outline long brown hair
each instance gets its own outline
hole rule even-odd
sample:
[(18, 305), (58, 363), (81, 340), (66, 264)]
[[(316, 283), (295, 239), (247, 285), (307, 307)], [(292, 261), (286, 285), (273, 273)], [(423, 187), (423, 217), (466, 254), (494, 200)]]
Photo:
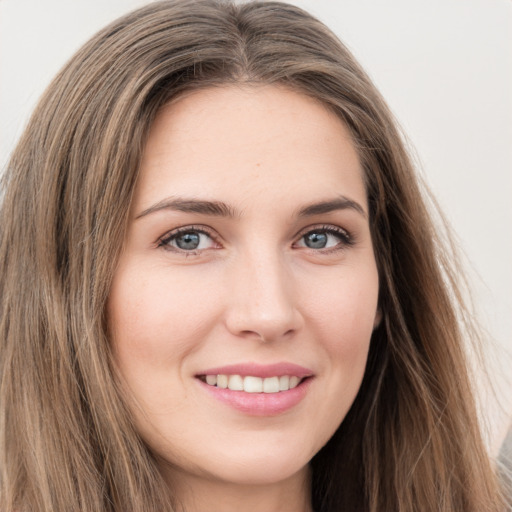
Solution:
[(364, 381), (353, 406), (334, 436), (312, 461), (313, 507), (318, 511), (404, 511), (500, 511), (503, 502), (479, 431), (463, 347), (461, 320), (467, 319), (450, 259), (434, 227), (396, 123), (376, 89), (348, 51), (324, 25), (297, 7), (273, 2), (256, 2), (240, 5), (212, 0), (156, 2), (125, 16), (101, 31), (72, 58), (47, 89), (16, 149), (3, 179), (3, 200), (0, 213), (0, 407), (0, 509), (7, 511), (172, 511), (176, 506), (151, 454), (135, 430), (117, 382), (109, 348), (105, 306), (115, 265), (122, 246), (141, 155), (150, 125), (160, 107), (184, 91), (236, 82), (278, 83), (315, 98), (337, 114), (350, 129), (365, 172), (372, 235), (380, 277), (380, 308), (384, 319), (373, 335)]

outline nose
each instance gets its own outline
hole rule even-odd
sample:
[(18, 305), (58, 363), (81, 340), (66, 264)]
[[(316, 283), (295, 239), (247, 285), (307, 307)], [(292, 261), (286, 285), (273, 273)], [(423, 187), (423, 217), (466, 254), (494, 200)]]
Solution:
[(259, 251), (248, 256), (242, 257), (234, 266), (229, 283), (229, 306), (226, 313), (226, 324), (229, 331), (238, 337), (268, 342), (289, 338), (300, 329), (303, 323), (303, 318), (297, 306), (297, 298), (294, 292), (294, 279), (282, 256), (277, 252)]

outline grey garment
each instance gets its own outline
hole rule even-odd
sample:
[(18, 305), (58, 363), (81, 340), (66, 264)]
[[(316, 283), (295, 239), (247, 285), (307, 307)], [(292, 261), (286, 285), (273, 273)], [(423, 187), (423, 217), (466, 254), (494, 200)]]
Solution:
[(507, 435), (501, 447), (498, 459), (500, 477), (503, 483), (509, 499), (507, 510), (507, 512), (512, 512), (512, 425), (508, 431)]

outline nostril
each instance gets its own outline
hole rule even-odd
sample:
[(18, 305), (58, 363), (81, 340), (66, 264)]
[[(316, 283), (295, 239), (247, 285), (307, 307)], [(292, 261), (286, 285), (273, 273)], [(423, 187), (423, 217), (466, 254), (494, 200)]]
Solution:
[(279, 331), (273, 332), (267, 330), (261, 329), (261, 331), (251, 330), (245, 330), (240, 332), (239, 336), (246, 338), (252, 338), (257, 340), (263, 343), (268, 343), (274, 341), (278, 339), (292, 336), (295, 331), (294, 329), (287, 329), (282, 335)]

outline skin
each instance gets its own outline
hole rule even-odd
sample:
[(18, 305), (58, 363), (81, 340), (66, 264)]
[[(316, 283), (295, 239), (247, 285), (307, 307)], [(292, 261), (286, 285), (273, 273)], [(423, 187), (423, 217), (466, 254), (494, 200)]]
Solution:
[[(149, 133), (125, 243), (109, 297), (108, 310), (114, 354), (140, 433), (159, 458), (164, 474), (187, 512), (206, 510), (215, 502), (217, 511), (310, 511), (309, 461), (335, 432), (353, 402), (362, 381), (372, 332), (378, 322), (378, 276), (369, 229), (367, 201), (360, 162), (345, 125), (317, 101), (280, 86), (244, 86), (219, 87), (193, 92), (162, 108)], [(212, 398), (195, 375), (203, 369), (245, 362), (268, 364), (284, 361), (305, 366), (313, 371), (304, 400), (281, 414), (265, 416), (246, 414)], [(225, 202), (232, 216), (178, 210), (166, 203), (178, 199)], [(200, 246), (195, 250), (181, 250), (173, 230), (184, 227), (200, 237)], [(312, 204), (339, 201), (341, 197), (353, 202), (330, 211), (299, 212)], [(312, 247), (306, 233), (327, 234), (325, 248)]]

